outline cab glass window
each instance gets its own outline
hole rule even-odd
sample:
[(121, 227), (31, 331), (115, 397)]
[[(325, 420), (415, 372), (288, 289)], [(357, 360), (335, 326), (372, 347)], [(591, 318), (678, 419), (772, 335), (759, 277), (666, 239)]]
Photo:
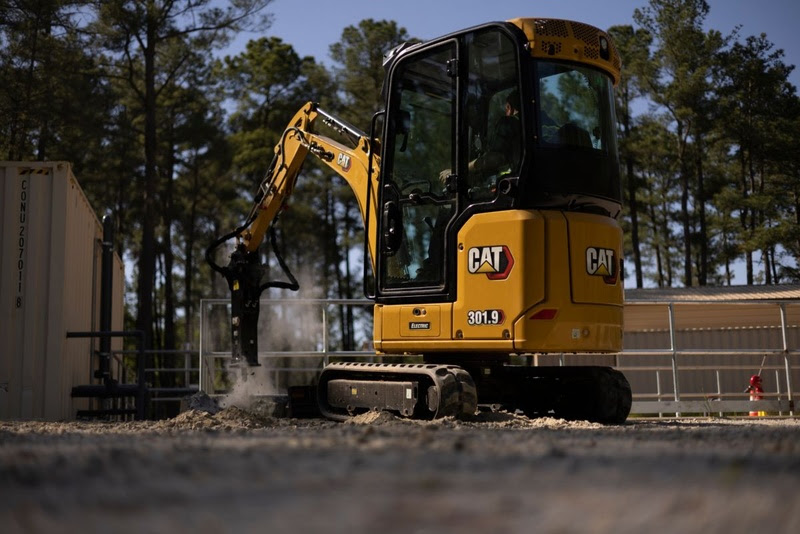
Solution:
[(613, 94), (613, 84), (610, 76), (596, 69), (555, 61), (533, 60), (536, 124), (536, 139), (532, 169), (523, 203), (532, 206), (549, 206), (564, 209), (590, 211), (614, 216), (618, 215), (621, 196), (619, 166), (616, 142), (616, 123)]
[(410, 57), (397, 67), (392, 76), (391, 108), (382, 202), (381, 238), (382, 242), (381, 287), (388, 290), (420, 287), (443, 287), (445, 266), (444, 241), (445, 228), (455, 212), (455, 194), (447, 190), (444, 179), (455, 166), (456, 151), (454, 146), (456, 87), (456, 44), (449, 43)]
[(464, 106), (465, 125), (467, 141), (466, 159), (461, 174), (466, 180), (469, 199), (475, 201), (491, 199), (495, 195), (497, 182), (505, 176), (518, 175), (522, 155), (523, 139), (522, 116), (519, 86), (519, 68), (517, 48), (511, 38), (503, 32), (494, 29), (467, 35), (467, 96)]
[(541, 62), (538, 66), (538, 85), (540, 106), (539, 135), (540, 142), (544, 145), (590, 148), (607, 152), (616, 149), (615, 142), (616, 136), (614, 116), (613, 88), (609, 76), (588, 68), (551, 62)]

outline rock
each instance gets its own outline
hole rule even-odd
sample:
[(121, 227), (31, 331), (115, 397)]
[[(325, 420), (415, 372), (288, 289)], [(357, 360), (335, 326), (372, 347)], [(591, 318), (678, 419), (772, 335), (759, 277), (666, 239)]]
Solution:
[(352, 417), (345, 421), (345, 424), (364, 425), (380, 425), (399, 421), (397, 417), (388, 411), (373, 411), (371, 410)]
[(221, 409), (217, 403), (217, 402), (204, 392), (200, 391), (191, 396), (182, 399), (180, 411), (184, 412), (189, 410), (193, 410), (208, 413), (212, 415), (218, 413)]

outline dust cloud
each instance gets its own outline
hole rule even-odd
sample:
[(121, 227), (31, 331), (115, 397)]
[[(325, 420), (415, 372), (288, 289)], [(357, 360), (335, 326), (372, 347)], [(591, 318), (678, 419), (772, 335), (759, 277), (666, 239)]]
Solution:
[(230, 393), (224, 395), (218, 399), (219, 405), (222, 409), (235, 406), (243, 410), (251, 410), (256, 399), (263, 396), (276, 395), (277, 391), (273, 383), (272, 376), (275, 372), (267, 367), (262, 366), (260, 367), (254, 367), (230, 369), (229, 372), (230, 376), (235, 376), (236, 380), (231, 389)]

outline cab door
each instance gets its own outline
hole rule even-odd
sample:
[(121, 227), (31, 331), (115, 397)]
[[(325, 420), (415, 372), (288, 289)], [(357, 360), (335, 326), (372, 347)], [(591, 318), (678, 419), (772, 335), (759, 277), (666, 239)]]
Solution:
[(457, 152), (454, 140), (457, 122), (457, 41), (451, 40), (409, 55), (395, 65), (390, 74), (389, 109), (385, 141), (378, 227), (379, 254), (377, 260), (378, 281), (376, 298), (380, 301), (409, 301), (417, 297), (429, 300), (443, 300), (451, 282), (446, 275), (453, 255), (446, 253), (454, 246), (446, 240), (446, 229), (457, 212), (457, 193), (450, 177), (455, 174)]

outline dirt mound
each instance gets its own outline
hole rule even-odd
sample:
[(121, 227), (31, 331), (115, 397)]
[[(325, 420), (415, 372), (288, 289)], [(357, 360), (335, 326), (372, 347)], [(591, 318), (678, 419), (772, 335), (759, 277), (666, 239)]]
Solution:
[(399, 416), (387, 411), (369, 411), (347, 419), (344, 424), (359, 425), (386, 426), (407, 424), (411, 425), (434, 426), (449, 428), (498, 428), (521, 429), (599, 429), (604, 427), (600, 424), (583, 421), (569, 421), (550, 417), (534, 418), (529, 418), (521, 414), (510, 413), (506, 411), (482, 411), (471, 417), (463, 418), (448, 417), (432, 420), (415, 420)]
[(461, 424), (494, 428), (546, 429), (582, 429), (603, 428), (603, 425), (586, 421), (569, 421), (562, 419), (550, 417), (530, 418), (524, 415), (512, 413), (504, 411), (494, 412), (488, 411), (486, 412), (481, 412), (474, 416), (463, 421)]
[(387, 411), (370, 411), (354, 416), (345, 421), (345, 424), (360, 425), (378, 425), (397, 424), (402, 422), (401, 419)]
[(177, 429), (204, 430), (243, 430), (270, 427), (274, 421), (270, 418), (251, 413), (234, 406), (220, 410), (213, 414), (205, 411), (190, 409), (169, 420), (162, 422), (163, 427)]

